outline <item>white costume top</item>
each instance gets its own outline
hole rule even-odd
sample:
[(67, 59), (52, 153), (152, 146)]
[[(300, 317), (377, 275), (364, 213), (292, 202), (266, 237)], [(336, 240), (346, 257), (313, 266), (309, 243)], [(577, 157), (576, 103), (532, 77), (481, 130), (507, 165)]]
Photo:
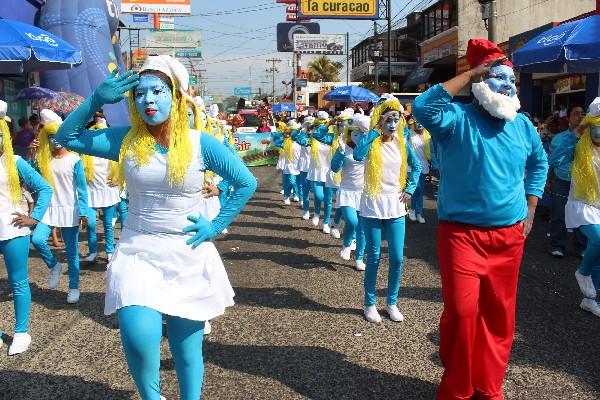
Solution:
[(345, 206), (354, 208), (356, 210), (360, 210), (360, 201), (362, 196), (364, 185), (364, 161), (356, 161), (353, 157), (353, 150), (350, 146), (346, 146), (345, 154), (346, 156), (342, 169), (342, 178), (339, 191), (337, 193), (337, 198), (336, 203), (338, 207), (343, 207)]
[(381, 185), (381, 191), (377, 197), (368, 197), (365, 191), (361, 197), (360, 210), (361, 217), (384, 219), (391, 219), (405, 216), (407, 212), (405, 203), (400, 201), (400, 196), (402, 192), (400, 185), (400, 170), (402, 163), (402, 159), (397, 138), (395, 137), (391, 142), (382, 142), (382, 153), (383, 175)]
[[(307, 177), (308, 181), (321, 182), (326, 182), (328, 174), (330, 170), (330, 163), (328, 158), (330, 149), (330, 146), (317, 141), (318, 151), (318, 165), (311, 155), (309, 169)], [(310, 145), (308, 148), (310, 153), (312, 154)]]
[[(7, 240), (27, 235), (30, 233), (30, 229), (26, 227), (22, 228), (18, 228), (12, 225), (11, 223), (15, 216), (13, 213), (29, 214), (20, 206), (22, 205), (13, 203), (10, 193), (8, 183), (8, 174), (6, 168), (6, 157), (4, 152), (0, 158), (0, 240)], [(14, 154), (15, 163), (20, 157)]]
[(303, 147), (294, 141), (293, 140), (292, 146), (292, 150), (293, 150), (291, 159), (289, 161), (285, 156), (285, 154), (280, 155), (284, 158), (283, 171), (284, 174), (297, 175), (301, 172), (298, 169), (298, 160), (300, 159), (302, 148)]
[[(600, 204), (591, 205), (575, 198), (574, 193), (573, 182), (569, 194), (569, 198), (565, 207), (565, 222), (566, 228), (571, 229), (577, 228), (583, 225), (591, 225), (600, 224)], [(592, 159), (593, 165), (597, 179), (600, 178), (600, 148), (594, 146)], [(600, 187), (600, 181), (595, 183)]]
[(285, 163), (285, 159), (282, 153), (282, 151), (281, 150), (276, 164), (276, 169), (279, 170), (283, 170), (284, 168)]
[[(425, 144), (426, 146), (425, 138), (423, 134), (419, 134), (411, 130), (410, 133), (410, 144), (412, 148), (417, 156), (422, 167), (420, 174), (425, 175), (429, 174), (430, 170), (429, 162), (427, 159), (425, 151)], [(411, 171), (410, 166), (408, 166), (408, 171)]]
[(199, 321), (209, 320), (223, 313), (225, 308), (234, 304), (233, 299), (234, 293), (219, 255), (212, 242), (204, 242), (195, 249), (185, 243), (191, 235), (182, 233), (182, 228), (191, 225), (186, 216), (199, 214), (202, 197), (201, 192), (204, 180), (204, 165), (200, 147), (200, 131), (190, 130), (194, 156), (183, 183), (172, 188), (167, 181), (167, 155), (157, 152), (151, 157), (148, 165), (137, 168), (133, 160), (125, 159), (125, 177), (129, 194), (129, 214), (120, 240), (107, 272), (107, 292), (104, 312), (108, 315), (123, 307), (134, 305), (145, 306), (166, 314)]
[(297, 167), (298, 171), (303, 172), (309, 172), (310, 167), (311, 153), (311, 147), (309, 146), (301, 146), (300, 156), (299, 157)]
[(74, 227), (79, 225), (80, 210), (78, 199), (77, 185), (75, 179), (75, 164), (81, 161), (80, 157), (73, 153), (69, 153), (61, 158), (52, 158), (50, 165), (54, 185), (50, 204), (41, 222), (49, 226), (58, 227)]
[(92, 180), (88, 182), (88, 189), (89, 207), (96, 208), (100, 208), (109, 207), (120, 202), (120, 191), (118, 186), (111, 187), (108, 183), (110, 170), (110, 161), (106, 159), (98, 157), (93, 157), (94, 173)]

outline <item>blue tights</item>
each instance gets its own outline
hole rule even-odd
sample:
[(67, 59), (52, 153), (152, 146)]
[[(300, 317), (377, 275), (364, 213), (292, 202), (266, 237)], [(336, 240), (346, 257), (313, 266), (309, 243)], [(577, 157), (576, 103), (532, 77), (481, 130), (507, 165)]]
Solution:
[(283, 185), (284, 193), (284, 198), (288, 198), (289, 197), (293, 194), (297, 195), (298, 193), (296, 176), (291, 174), (285, 174), (284, 172), (283, 176), (283, 180), (284, 186)]
[(331, 218), (331, 214), (333, 207), (333, 200), (338, 189), (329, 187), (324, 187), (324, 201), (325, 211), (323, 223), (325, 224), (329, 224)]
[[(79, 289), (79, 263), (78, 244), (79, 226), (73, 227), (60, 227), (65, 244), (68, 267), (69, 279), (69, 289)], [(40, 254), (41, 258), (49, 268), (53, 268), (58, 262), (52, 253), (48, 245), (47, 241), (51, 233), (51, 227), (39, 221), (33, 232), (31, 240), (34, 246)]]
[(335, 226), (339, 226), (343, 215), (342, 212), (341, 208), (337, 208), (335, 213), (334, 216), (334, 224)]
[(323, 203), (324, 199), (324, 182), (310, 181), (314, 197), (314, 211), (315, 215), (320, 216), (321, 211), (321, 207)]
[(123, 225), (127, 217), (128, 213), (128, 205), (129, 201), (126, 199), (121, 199), (117, 206), (118, 208), (118, 213), (120, 214), (121, 218), (121, 229), (123, 229)]
[(345, 222), (343, 234), (343, 247), (350, 247), (354, 238), (356, 238), (356, 245), (355, 260), (363, 260), (365, 248), (366, 245), (363, 227), (363, 220), (355, 208), (345, 206), (340, 208), (342, 214)]
[(31, 298), (31, 294), (28, 279), (28, 261), (30, 237), (31, 236), (27, 235), (7, 240), (0, 241), (0, 251), (4, 257), (9, 284), (13, 294), (13, 301), (15, 313), (15, 333), (24, 333), (28, 331), (28, 325), (30, 312)]
[[(114, 218), (116, 217), (117, 205), (107, 207), (99, 208), (102, 212), (102, 217), (105, 239), (105, 249), (106, 253), (111, 254), (114, 252), (114, 227), (112, 223)], [(92, 253), (97, 253), (97, 240), (96, 225), (97, 209), (90, 207), (90, 212), (88, 216), (88, 224), (87, 233), (89, 252)]]
[[(162, 335), (162, 323), (163, 317), (161, 313), (153, 309), (141, 306), (128, 306), (118, 310), (118, 317), (123, 348), (129, 369), (142, 400), (160, 400), (160, 346)], [(194, 321), (178, 317), (166, 315), (166, 321), (169, 344), (175, 365), (179, 386), (181, 400), (198, 400), (201, 396), (204, 368), (202, 350), (204, 325), (205, 321)]]
[(600, 290), (600, 225), (596, 224), (594, 225), (585, 225), (578, 228), (587, 238), (587, 246), (585, 250), (584, 256), (579, 268), (579, 271), (582, 275), (587, 276), (591, 275), (595, 288)]
[(423, 204), (424, 190), (427, 174), (421, 174), (416, 188), (412, 196), (411, 202), (410, 209), (415, 210), (416, 215), (422, 215), (423, 211)]
[(367, 262), (364, 280), (365, 302), (365, 306), (371, 306), (376, 304), (375, 290), (376, 286), (378, 268), (381, 260), (382, 234), (383, 232), (387, 238), (389, 253), (389, 261), (388, 286), (386, 302), (388, 306), (397, 304), (402, 269), (404, 241), (405, 235), (405, 217), (391, 219), (363, 218), (363, 227), (366, 239)]
[(296, 179), (297, 179), (297, 187), (299, 191), (299, 196), (303, 203), (303, 211), (308, 213), (310, 202), (310, 194), (311, 182), (307, 180), (307, 172), (300, 172)]

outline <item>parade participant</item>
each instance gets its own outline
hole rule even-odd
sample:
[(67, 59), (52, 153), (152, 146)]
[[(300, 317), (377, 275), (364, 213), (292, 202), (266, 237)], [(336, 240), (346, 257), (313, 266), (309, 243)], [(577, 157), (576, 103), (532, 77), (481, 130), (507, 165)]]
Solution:
[[(9, 129), (6, 123), (5, 118), (8, 106), (6, 102), (0, 100), (0, 247), (0, 251), (4, 258), (10, 289), (12, 293), (15, 316), (14, 336), (8, 351), (9, 356), (26, 352), (32, 340), (28, 332), (29, 319), (31, 304), (31, 295), (28, 277), (28, 263), (30, 236), (30, 228), (34, 227), (42, 218), (48, 206), (53, 191), (45, 180), (22, 158), (14, 154)], [(24, 183), (30, 191), (38, 193), (38, 197), (32, 212), (29, 214), (19, 205), (23, 191), (21, 187)], [(2, 342), (0, 331), (0, 347)]]
[[(168, 56), (149, 56), (138, 75), (130, 71), (118, 76), (113, 72), (65, 122), (58, 133), (58, 140), (75, 151), (120, 161), (119, 179), (127, 184), (130, 201), (129, 214), (115, 254), (108, 268), (105, 314), (117, 312), (125, 357), (142, 400), (152, 400), (160, 398), (160, 349), (163, 315), (166, 315), (168, 337), (178, 379), (181, 400), (198, 400), (201, 395), (203, 368), (202, 345), (204, 322), (222, 314), (226, 307), (233, 305), (233, 292), (217, 250), (210, 240), (225, 228), (241, 210), (256, 188), (256, 180), (240, 160), (212, 136), (190, 129), (186, 108), (188, 74), (183, 64)], [(233, 184), (235, 191), (212, 223), (199, 215), (199, 206), (206, 169), (212, 170)], [(131, 126), (115, 127), (88, 132), (83, 129), (85, 121), (102, 105), (122, 101), (129, 92)]]
[(590, 107), (590, 112), (582, 121), (576, 132), (582, 138), (561, 150), (557, 148), (557, 158), (562, 160), (562, 165), (572, 165), (572, 177), (570, 193), (565, 209), (565, 220), (567, 229), (579, 229), (587, 239), (587, 245), (582, 262), (575, 275), (577, 281), (584, 298), (579, 307), (600, 317), (600, 305), (596, 302), (597, 290), (600, 286), (600, 183), (599, 179), (600, 175), (600, 98), (597, 98)]
[(286, 180), (283, 170), (285, 163), (285, 158), (281, 147), (283, 140), (284, 135), (287, 128), (286, 124), (280, 121), (276, 122), (276, 132), (273, 133), (273, 138), (276, 139), (275, 146), (280, 148), (278, 159), (275, 166), (277, 172), (281, 174), (281, 187), (280, 194), (285, 196)]
[(69, 288), (67, 299), (67, 303), (77, 303), (80, 297), (79, 282), (79, 276), (80, 262), (78, 250), (79, 234), (79, 226), (87, 227), (88, 205), (88, 195), (85, 174), (82, 161), (78, 155), (71, 153), (57, 141), (55, 136), (63, 120), (51, 110), (44, 109), (40, 112), (43, 126), (38, 135), (39, 145), (35, 156), (38, 168), (46, 181), (51, 185), (53, 192), (49, 206), (43, 218), (37, 225), (32, 234), (32, 243), (39, 253), (42, 259), (51, 271), (48, 281), (48, 288), (53, 289), (58, 287), (62, 274), (63, 264), (56, 259), (47, 243), (52, 227), (59, 227), (64, 241), (68, 266)]
[(417, 186), (411, 200), (409, 212), (409, 218), (412, 222), (417, 221), (422, 224), (426, 222), (423, 216), (423, 205), (424, 189), (427, 176), (430, 171), (431, 150), (430, 147), (431, 143), (429, 131), (425, 130), (422, 124), (415, 122), (414, 125), (414, 130), (410, 129), (410, 135), (409, 140), (410, 144), (418, 158), (422, 168)]
[(343, 215), (344, 220), (343, 245), (340, 255), (343, 260), (350, 260), (353, 240), (356, 237), (356, 247), (355, 260), (356, 270), (365, 271), (365, 265), (363, 259), (366, 242), (362, 225), (362, 218), (359, 212), (361, 199), (364, 186), (364, 161), (356, 161), (353, 157), (354, 148), (364, 134), (370, 130), (370, 117), (360, 115), (353, 118), (351, 126), (345, 128), (345, 132), (339, 139), (339, 144), (331, 163), (331, 169), (336, 173), (341, 172), (341, 179), (340, 188), (337, 194), (336, 202)]
[(281, 147), (281, 153), (280, 157), (283, 157), (284, 162), (282, 166), (284, 195), (284, 205), (291, 205), (290, 196), (294, 195), (294, 200), (297, 201), (298, 197), (295, 196), (299, 191), (296, 178), (300, 173), (297, 169), (301, 151), (301, 147), (294, 139), (297, 134), (297, 130), (301, 127), (295, 120), (290, 120), (284, 130), (283, 136), (278, 142), (278, 147)]
[(302, 219), (306, 220), (310, 220), (310, 196), (311, 184), (308, 178), (308, 173), (310, 169), (311, 151), (310, 143), (311, 144), (309, 135), (307, 133), (315, 118), (311, 117), (306, 117), (298, 134), (295, 139), (296, 142), (301, 145), (301, 149), (297, 167), (299, 174), (297, 177), (297, 187), (299, 191), (301, 205), (304, 212)]
[(313, 121), (313, 125), (309, 128), (311, 133), (310, 145), (311, 151), (311, 157), (307, 179), (311, 182), (311, 188), (313, 192), (314, 208), (314, 214), (311, 222), (314, 226), (318, 226), (320, 220), (321, 208), (324, 204), (324, 196), (325, 184), (329, 170), (329, 150), (333, 138), (328, 133), (329, 114), (324, 111), (317, 111), (317, 118)]
[[(442, 84), (435, 85), (414, 100), (413, 109), (416, 118), (431, 134), (439, 149), (441, 178), (438, 202), (438, 250), (444, 307), (440, 322), (440, 357), (445, 370), (437, 394), (437, 399), (503, 398), (502, 386), (514, 334), (516, 293), (518, 277), (525, 239), (531, 229), (538, 199), (543, 193), (547, 169), (547, 160), (538, 134), (527, 117), (516, 112), (520, 106), (516, 91), (514, 72), (510, 63), (496, 45), (484, 39), (471, 39), (467, 49), (467, 60), (471, 69)], [(476, 100), (472, 104), (453, 103), (452, 98), (469, 84)]]

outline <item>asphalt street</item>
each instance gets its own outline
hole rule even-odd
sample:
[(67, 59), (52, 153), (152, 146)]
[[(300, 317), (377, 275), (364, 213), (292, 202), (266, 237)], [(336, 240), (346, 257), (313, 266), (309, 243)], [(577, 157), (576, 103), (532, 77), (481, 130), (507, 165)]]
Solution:
[[(408, 224), (399, 307), (406, 321), (396, 324), (385, 317), (381, 325), (368, 324), (362, 316), (362, 274), (338, 256), (342, 244), (301, 219), (302, 213), (296, 205), (285, 206), (279, 196), (279, 176), (272, 167), (252, 169), (261, 183), (255, 195), (225, 236), (215, 240), (235, 290), (236, 305), (212, 322), (213, 331), (204, 342), (205, 370), (203, 399), (433, 399), (442, 371), (437, 352), (439, 338), (437, 326), (442, 306), (436, 251), (435, 202), (428, 188), (426, 204), (427, 225)], [(5, 344), (0, 352), (0, 399), (31, 400), (56, 399), (138, 399), (122, 353), (116, 316), (103, 316), (105, 258), (92, 265), (81, 265), (81, 301), (75, 305), (66, 304), (67, 275), (55, 291), (45, 287), (49, 271), (33, 249), (29, 258), (32, 299), (30, 332), (34, 340), (28, 352), (13, 358), (6, 355), (15, 323), (5, 268), (0, 268), (0, 320)], [(579, 261), (572, 253), (557, 261), (547, 253), (547, 217), (540, 212), (527, 243), (520, 278), (515, 342), (505, 382), (506, 399), (600, 399), (600, 319), (579, 309), (580, 296), (573, 274)], [(162, 348), (162, 394), (169, 400), (178, 399), (178, 388), (172, 359), (165, 339)], [(384, 256), (378, 284), (378, 305), (383, 310), (388, 262)], [(59, 257), (64, 260), (64, 250), (58, 250)], [(88, 253), (83, 243), (80, 252)]]

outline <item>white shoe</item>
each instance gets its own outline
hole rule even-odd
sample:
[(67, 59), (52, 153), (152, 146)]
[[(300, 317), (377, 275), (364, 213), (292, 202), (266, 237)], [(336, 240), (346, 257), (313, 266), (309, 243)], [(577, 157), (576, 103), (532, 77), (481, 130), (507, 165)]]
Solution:
[(109, 263), (111, 261), (113, 257), (113, 253), (107, 253), (107, 259)]
[(328, 234), (332, 233), (331, 232), (331, 230), (328, 224), (324, 224), (323, 227), (323, 233)]
[(595, 315), (599, 317), (600, 317), (600, 306), (594, 299), (584, 298), (581, 303), (580, 306), (583, 310), (590, 312)]
[(405, 319), (404, 318), (402, 314), (396, 305), (387, 305), (386, 307), (386, 311), (388, 314), (391, 320), (397, 322), (401, 322)]
[(331, 230), (331, 236), (336, 239), (340, 239), (341, 237), (341, 235), (339, 229), (335, 227), (332, 227)]
[(349, 247), (343, 247), (340, 253), (340, 255), (342, 259), (347, 261), (350, 260), (351, 256), (351, 248)]
[(289, 198), (290, 197), (284, 199), (284, 204), (287, 205), (291, 205), (291, 202)]
[(280, 190), (280, 194), (283, 195), (284, 194), (284, 190), (282, 190), (284, 189)]
[(381, 317), (378, 312), (376, 306), (365, 306), (364, 311), (364, 315), (367, 321), (372, 323), (376, 323), (378, 324), (382, 322)]
[(314, 215), (312, 219), (312, 221), (311, 221), (313, 226), (318, 226), (319, 222), (319, 220), (320, 220), (318, 215)]
[(352, 242), (350, 247), (352, 251), (355, 251), (356, 249), (356, 241), (355, 238)]
[(361, 260), (356, 260), (355, 269), (358, 271), (365, 271), (366, 267), (365, 263)]
[(295, 202), (299, 202), (300, 200), (298, 196), (295, 196), (291, 199)]
[(210, 322), (207, 320), (206, 322), (205, 320), (204, 335), (207, 335), (211, 333), (212, 332), (212, 328)]
[(303, 207), (303, 201), (300, 201), (299, 203), (299, 207)]
[(410, 221), (416, 222), (414, 221), (416, 221), (416, 217), (415, 210), (410, 209), (409, 212), (408, 216)]
[(224, 235), (228, 234), (228, 229), (226, 228), (225, 227), (221, 233), (223, 235)]
[(304, 213), (302, 217), (303, 220), (309, 220), (310, 218), (310, 212), (308, 211)]
[(48, 286), (50, 289), (54, 289), (58, 287), (60, 282), (63, 266), (61, 263), (57, 263), (51, 270), (50, 275), (48, 281)]
[(160, 398), (160, 400), (166, 400), (166, 398), (165, 397), (161, 395)]
[(421, 224), (425, 224), (426, 222), (426, 220), (422, 217), (423, 216), (419, 214), (419, 215), (416, 216), (417, 221)]
[(78, 289), (69, 289), (67, 299), (67, 303), (72, 304), (76, 303), (79, 301), (80, 295), (80, 290)]
[(97, 253), (95, 251), (94, 253), (91, 253), (86, 257), (81, 261), (88, 262), (95, 262), (97, 257)]
[(9, 348), (8, 355), (10, 356), (22, 353), (26, 351), (31, 343), (32, 339), (30, 335), (26, 333), (15, 333), (13, 339), (12, 343)]
[(584, 296), (591, 299), (595, 299), (597, 294), (596, 289), (593, 284), (592, 280), (591, 275), (587, 276), (582, 275), (578, 269), (575, 273), (575, 277), (580, 289)]

